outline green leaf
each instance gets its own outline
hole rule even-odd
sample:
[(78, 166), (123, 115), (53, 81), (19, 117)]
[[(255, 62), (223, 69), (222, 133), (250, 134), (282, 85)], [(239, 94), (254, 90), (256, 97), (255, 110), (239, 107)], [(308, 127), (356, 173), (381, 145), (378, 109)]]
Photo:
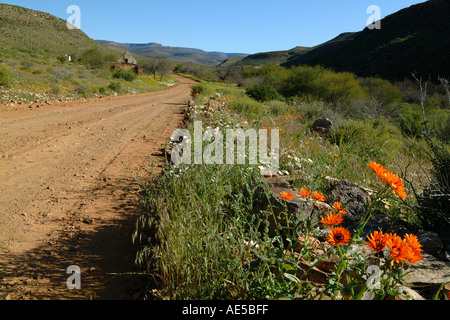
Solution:
[(297, 277), (293, 275), (288, 273), (285, 273), (282, 275), (290, 281), (296, 283), (300, 283), (300, 281)]
[(286, 264), (288, 263), (282, 265), (283, 270), (287, 271), (291, 271), (296, 269), (290, 264)]

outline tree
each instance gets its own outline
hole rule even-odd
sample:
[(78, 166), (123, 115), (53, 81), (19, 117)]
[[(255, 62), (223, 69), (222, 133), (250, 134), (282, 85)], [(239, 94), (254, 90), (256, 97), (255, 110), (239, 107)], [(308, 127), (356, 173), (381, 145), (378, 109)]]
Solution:
[(240, 80), (242, 77), (242, 68), (231, 64), (229, 65), (221, 66), (216, 68), (215, 72), (220, 81), (225, 81), (229, 79), (236, 80)]
[(161, 82), (164, 76), (165, 75), (172, 71), (171, 65), (168, 61), (162, 60), (160, 60), (158, 64), (158, 71), (160, 74), (160, 80)]
[(151, 74), (153, 75), (155, 80), (156, 80), (156, 75), (158, 71), (158, 60), (154, 59), (150, 59), (144, 64), (143, 68), (145, 73)]
[(171, 71), (171, 65), (168, 61), (162, 60), (153, 59), (149, 59), (144, 65), (143, 67), (145, 72), (152, 75), (156, 81), (157, 77), (156, 79), (158, 72), (160, 75), (160, 80), (161, 82), (164, 76), (165, 75)]

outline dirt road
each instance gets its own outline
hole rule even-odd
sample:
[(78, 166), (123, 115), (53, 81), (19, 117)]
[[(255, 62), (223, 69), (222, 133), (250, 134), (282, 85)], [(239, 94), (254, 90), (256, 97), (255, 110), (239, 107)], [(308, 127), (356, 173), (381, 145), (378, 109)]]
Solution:
[[(192, 81), (178, 76), (179, 84), (157, 93), (115, 97), (63, 103), (54, 103), (38, 108), (23, 107), (0, 111), (0, 299), (126, 299), (139, 297), (139, 285), (135, 278), (123, 274), (133, 272), (134, 249), (131, 237), (137, 215), (136, 198), (129, 189), (137, 186), (132, 171), (140, 177), (146, 177), (143, 168), (151, 169), (153, 162), (149, 157), (161, 159), (161, 146), (182, 120), (181, 110), (189, 98)], [(66, 271), (72, 264), (81, 268), (81, 290), (68, 290), (66, 283), (69, 276)]]

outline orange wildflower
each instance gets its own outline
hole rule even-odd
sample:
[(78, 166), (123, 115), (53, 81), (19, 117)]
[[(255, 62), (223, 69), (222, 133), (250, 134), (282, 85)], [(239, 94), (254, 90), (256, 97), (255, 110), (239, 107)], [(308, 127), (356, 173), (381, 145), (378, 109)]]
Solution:
[(387, 239), (386, 244), (390, 249), (390, 254), (392, 258), (391, 265), (395, 263), (404, 263), (408, 256), (408, 250), (409, 250), (405, 240), (403, 239), (399, 236), (395, 234), (393, 235), (388, 235), (388, 241)]
[(311, 192), (307, 189), (301, 189), (299, 194), (301, 195), (299, 196), (306, 198), (310, 198), (312, 196)]
[(293, 194), (282, 191), (281, 194), (281, 198), (286, 201), (287, 200), (292, 200), (294, 199), (294, 195)]
[(349, 242), (351, 239), (351, 235), (349, 231), (346, 228), (342, 227), (335, 227), (331, 229), (327, 241), (333, 245), (342, 245)]
[(336, 213), (342, 215), (347, 214), (347, 212), (346, 208), (342, 208), (342, 206), (341, 202), (338, 202), (334, 203), (335, 214)]
[(324, 200), (325, 202), (325, 196), (321, 194), (316, 191), (314, 193), (314, 198), (318, 200), (323, 202)]
[(381, 252), (386, 246), (387, 239), (387, 235), (380, 231), (375, 231), (367, 237), (369, 241), (366, 241), (366, 244), (375, 251), (377, 252)]
[(422, 246), (415, 235), (412, 235), (409, 234), (405, 235), (405, 240), (408, 248), (407, 255), (407, 259), (410, 263), (415, 264), (419, 261), (423, 259), (422, 252)]
[(404, 201), (407, 197), (403, 183), (402, 179), (388, 170), (382, 165), (375, 162), (370, 162), (369, 166), (381, 180), (384, 183), (390, 187), (394, 192), (398, 196)]
[(331, 227), (335, 225), (343, 224), (344, 220), (342, 216), (342, 215), (331, 213), (330, 214), (323, 218), (322, 218), (320, 222), (324, 225)]

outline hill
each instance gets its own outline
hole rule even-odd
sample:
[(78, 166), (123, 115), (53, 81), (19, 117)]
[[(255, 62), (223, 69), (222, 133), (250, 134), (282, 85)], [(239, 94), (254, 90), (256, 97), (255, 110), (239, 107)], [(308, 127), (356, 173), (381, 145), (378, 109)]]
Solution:
[(244, 58), (234, 62), (236, 65), (243, 66), (261, 66), (269, 64), (280, 64), (278, 65), (288, 64), (293, 61), (304, 55), (321, 47), (330, 44), (353, 39), (358, 33), (347, 32), (341, 34), (335, 38), (323, 44), (313, 47), (306, 47), (298, 46), (292, 49), (288, 50), (284, 50), (268, 52), (258, 53), (250, 55)]
[(295, 47), (295, 48), (288, 50), (277, 51), (260, 53), (250, 55), (241, 60), (236, 63), (236, 65), (247, 66), (260, 66), (268, 64), (282, 64), (287, 62), (291, 59), (307, 52), (312, 48), (304, 47)]
[[(103, 62), (115, 61), (124, 51), (107, 47), (96, 42), (80, 30), (67, 28), (67, 22), (50, 14), (12, 5), (0, 4), (0, 104), (7, 103), (24, 103), (51, 100), (66, 100), (120, 94), (149, 92), (165, 88), (173, 83), (172, 79), (165, 78), (164, 81), (158, 81), (147, 75), (141, 75), (136, 78), (122, 76), (102, 67)], [(137, 61), (143, 61), (142, 57), (136, 56)]]
[(68, 29), (66, 21), (47, 13), (32, 10), (17, 6), (4, 4), (0, 4), (0, 43), (1, 47), (5, 47), (18, 48), (45, 52), (50, 54), (61, 55), (69, 54), (74, 55), (78, 55), (87, 50), (96, 49), (103, 54), (112, 54), (117, 55), (117, 51), (111, 49), (99, 44), (95, 41), (87, 36), (84, 32), (78, 29)]
[(438, 75), (450, 77), (450, 67), (448, 63), (450, 48), (450, 38), (447, 33), (450, 28), (450, 1), (434, 0), (412, 6), (384, 18), (381, 22), (381, 29), (371, 30), (367, 28), (353, 36), (326, 43), (304, 54), (299, 54), (282, 64), (287, 67), (299, 65), (321, 65), (339, 71), (349, 71), (361, 76), (378, 76), (391, 80), (402, 80), (413, 72), (424, 77), (431, 76), (434, 80)]
[(112, 41), (101, 40), (97, 40), (97, 42), (110, 48), (116, 49), (124, 49), (133, 53), (145, 57), (171, 61), (173, 62), (201, 64), (209, 66), (216, 66), (231, 57), (244, 57), (248, 54), (238, 53), (208, 52), (200, 49), (177, 47), (163, 46), (162, 44), (154, 43), (139, 44), (127, 43), (120, 43)]

